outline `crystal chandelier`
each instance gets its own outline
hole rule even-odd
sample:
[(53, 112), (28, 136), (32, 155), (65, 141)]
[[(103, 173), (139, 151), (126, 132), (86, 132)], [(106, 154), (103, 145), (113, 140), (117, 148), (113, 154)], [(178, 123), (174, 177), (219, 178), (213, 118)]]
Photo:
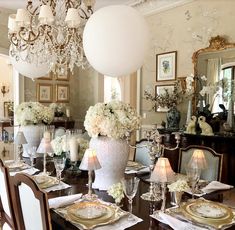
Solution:
[(47, 63), (53, 72), (61, 75), (66, 74), (68, 69), (73, 73), (74, 65), (84, 67), (86, 63), (86, 58), (84, 57), (82, 41), (82, 33), (85, 24), (93, 12), (93, 7), (95, 3), (95, 0), (34, 0), (37, 4), (33, 5), (33, 0), (28, 0), (26, 9), (18, 9), (17, 13), (9, 16), (8, 26), (9, 30), (8, 34), (11, 45), (10, 50), (10, 56), (14, 58), (17, 62), (20, 60), (29, 63), (33, 63), (39, 65)]

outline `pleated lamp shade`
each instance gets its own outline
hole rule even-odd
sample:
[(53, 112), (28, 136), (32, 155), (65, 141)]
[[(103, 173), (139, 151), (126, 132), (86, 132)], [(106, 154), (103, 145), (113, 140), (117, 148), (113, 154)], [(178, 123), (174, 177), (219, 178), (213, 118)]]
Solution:
[(37, 150), (37, 153), (52, 153), (53, 151), (50, 140), (49, 138), (42, 138), (42, 139), (39, 146)]
[(204, 153), (202, 150), (198, 149), (196, 149), (193, 153), (193, 154), (188, 164), (188, 167), (196, 167), (200, 169), (204, 169), (207, 168), (207, 164)]
[(92, 170), (96, 170), (101, 168), (101, 166), (98, 160), (96, 152), (94, 149), (89, 148), (89, 149), (86, 150), (81, 163), (79, 167), (79, 169), (84, 170), (88, 170), (86, 171)]
[(18, 131), (14, 141), (14, 143), (18, 145), (27, 144), (28, 143), (25, 137), (23, 132), (22, 131)]
[(157, 182), (164, 183), (169, 182), (174, 180), (175, 176), (175, 175), (172, 169), (169, 161), (168, 158), (166, 158), (160, 157), (157, 162), (151, 175), (150, 180), (152, 182)]

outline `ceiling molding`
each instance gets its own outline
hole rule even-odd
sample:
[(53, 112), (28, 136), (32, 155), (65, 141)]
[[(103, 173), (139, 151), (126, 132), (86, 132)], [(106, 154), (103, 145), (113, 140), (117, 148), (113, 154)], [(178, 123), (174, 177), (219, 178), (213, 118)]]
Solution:
[(141, 13), (146, 16), (150, 16), (154, 14), (169, 10), (170, 10), (177, 7), (188, 4), (197, 0), (182, 0), (166, 1), (163, 5), (163, 1), (149, 0), (140, 0), (130, 5), (139, 11)]

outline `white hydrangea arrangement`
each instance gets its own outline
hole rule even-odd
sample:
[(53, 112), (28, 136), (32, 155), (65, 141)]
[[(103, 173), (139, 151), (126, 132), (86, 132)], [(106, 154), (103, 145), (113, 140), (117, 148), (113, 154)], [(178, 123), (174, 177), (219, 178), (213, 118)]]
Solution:
[(78, 138), (77, 141), (78, 142), (80, 147), (78, 159), (81, 160), (82, 160), (84, 154), (87, 148), (88, 150), (89, 146), (89, 141), (83, 138)]
[(129, 132), (133, 131), (139, 127), (140, 123), (140, 118), (137, 114), (135, 109), (133, 109), (130, 105), (120, 101), (113, 101), (106, 103), (98, 103), (94, 106), (91, 106), (88, 110), (86, 114), (84, 125), (90, 137), (107, 136), (116, 139), (124, 138), (125, 134)]
[(48, 106), (54, 111), (56, 117), (57, 116), (63, 116), (65, 113), (66, 108), (65, 104), (61, 103), (52, 103)]
[(16, 115), (16, 119), (19, 124), (20, 125), (39, 124), (41, 123), (50, 124), (54, 118), (54, 111), (50, 108), (41, 104), (38, 102), (24, 102), (17, 106), (15, 114)]
[(52, 148), (55, 155), (60, 156), (61, 156), (67, 151), (68, 151), (67, 143), (66, 138), (67, 138), (66, 135), (62, 135), (64, 136), (59, 136), (52, 140), (51, 143)]
[(183, 192), (188, 190), (189, 188), (187, 181), (182, 179), (178, 179), (178, 180), (174, 182), (167, 186), (170, 192)]
[(117, 204), (121, 202), (121, 201), (124, 197), (123, 186), (121, 182), (114, 184), (107, 190), (108, 194), (108, 195), (112, 196)]

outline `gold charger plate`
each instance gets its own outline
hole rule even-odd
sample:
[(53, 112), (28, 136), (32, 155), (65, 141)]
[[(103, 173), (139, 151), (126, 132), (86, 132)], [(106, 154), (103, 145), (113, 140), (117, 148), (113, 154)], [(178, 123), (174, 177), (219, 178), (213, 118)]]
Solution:
[(187, 202), (182, 204), (181, 209), (183, 215), (191, 221), (194, 221), (200, 224), (203, 224), (214, 227), (215, 229), (219, 229), (225, 227), (223, 226), (231, 225), (235, 223), (235, 218), (233, 211), (228, 207), (222, 204), (215, 202), (206, 200), (198, 199), (196, 200), (191, 200)]
[(146, 167), (147, 166), (145, 166), (138, 162), (132, 161), (128, 161), (127, 163), (126, 170), (139, 170)]
[[(122, 210), (118, 207), (113, 205), (109, 205), (102, 203), (98, 201), (84, 201), (72, 205), (67, 208), (67, 213), (65, 214), (65, 218), (75, 224), (79, 225), (84, 229), (92, 229), (98, 226), (110, 224), (118, 220), (127, 214), (128, 213)], [(100, 213), (99, 211), (97, 215), (90, 216), (84, 212), (89, 211), (90, 207), (92, 211), (93, 210), (96, 209), (96, 210), (100, 209)], [(77, 210), (85, 210), (83, 213)]]
[(33, 177), (40, 188), (43, 189), (51, 187), (57, 184), (58, 184), (57, 178), (49, 176), (41, 175), (35, 175), (37, 176), (33, 176)]

